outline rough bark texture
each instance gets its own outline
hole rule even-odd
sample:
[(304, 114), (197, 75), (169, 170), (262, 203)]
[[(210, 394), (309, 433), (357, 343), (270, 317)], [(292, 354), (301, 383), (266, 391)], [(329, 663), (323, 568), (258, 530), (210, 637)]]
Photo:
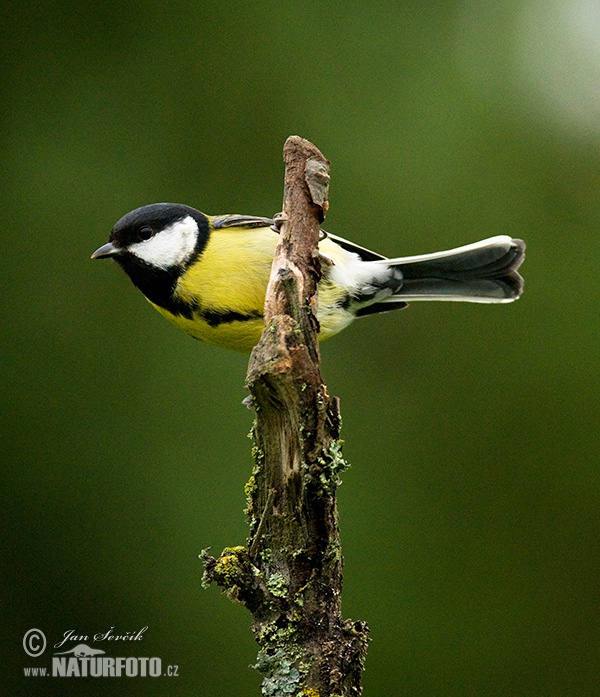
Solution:
[(281, 239), (272, 269), (265, 307), (265, 330), (251, 357), (246, 381), (257, 413), (253, 431), (255, 467), (246, 488), (250, 534), (247, 547), (226, 548), (218, 560), (204, 553), (205, 583), (216, 582), (232, 598), (244, 604), (253, 615), (253, 630), (260, 647), (256, 668), (263, 674), (263, 695), (318, 697), (361, 694), (362, 668), (369, 636), (366, 623), (341, 619), (342, 560), (335, 493), (339, 478), (346, 465), (341, 453), (339, 404), (337, 398), (330, 399), (319, 370), (318, 323), (315, 315), (320, 264), (317, 248), (321, 224), (327, 205), (329, 163), (312, 143), (292, 135), (283, 147), (286, 167)]

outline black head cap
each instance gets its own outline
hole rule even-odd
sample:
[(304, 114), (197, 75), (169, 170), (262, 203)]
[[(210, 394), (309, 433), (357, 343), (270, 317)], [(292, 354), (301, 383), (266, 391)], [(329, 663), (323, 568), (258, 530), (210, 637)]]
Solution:
[(208, 221), (205, 215), (192, 207), (175, 203), (156, 203), (143, 206), (128, 213), (119, 220), (113, 227), (109, 241), (122, 250), (133, 244), (147, 240), (149, 236), (157, 234), (189, 216), (197, 222), (199, 231), (197, 252), (201, 251), (205, 245), (208, 237)]

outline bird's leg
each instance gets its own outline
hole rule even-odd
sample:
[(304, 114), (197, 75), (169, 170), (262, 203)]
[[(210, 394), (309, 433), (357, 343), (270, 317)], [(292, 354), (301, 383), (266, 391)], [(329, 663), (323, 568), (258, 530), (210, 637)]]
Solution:
[[(335, 265), (333, 260), (328, 256), (324, 254), (317, 248), (313, 252), (313, 257), (318, 257), (321, 263), (327, 266), (331, 266)], [(324, 240), (328, 237), (328, 234), (325, 230), (321, 229), (319, 231), (319, 243)]]
[(335, 262), (328, 256), (324, 254), (318, 249), (314, 249), (312, 253), (313, 258), (318, 258), (321, 263), (327, 266), (334, 266)]

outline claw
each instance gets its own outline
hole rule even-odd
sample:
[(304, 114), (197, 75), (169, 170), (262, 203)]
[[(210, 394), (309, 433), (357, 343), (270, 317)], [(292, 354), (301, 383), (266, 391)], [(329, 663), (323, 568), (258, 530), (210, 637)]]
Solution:
[(281, 231), (282, 224), (287, 221), (287, 216), (284, 212), (279, 212), (273, 216), (273, 221), (270, 227), (272, 230), (279, 234)]
[(330, 266), (334, 266), (335, 262), (328, 256), (324, 254), (317, 249), (312, 251), (312, 257), (318, 259), (322, 265)]

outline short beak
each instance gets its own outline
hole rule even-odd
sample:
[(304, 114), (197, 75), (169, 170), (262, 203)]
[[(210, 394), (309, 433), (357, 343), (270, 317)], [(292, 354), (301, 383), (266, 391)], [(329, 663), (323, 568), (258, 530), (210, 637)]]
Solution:
[(91, 256), (91, 259), (109, 258), (117, 254), (122, 250), (113, 245), (114, 244), (110, 242), (98, 248)]

